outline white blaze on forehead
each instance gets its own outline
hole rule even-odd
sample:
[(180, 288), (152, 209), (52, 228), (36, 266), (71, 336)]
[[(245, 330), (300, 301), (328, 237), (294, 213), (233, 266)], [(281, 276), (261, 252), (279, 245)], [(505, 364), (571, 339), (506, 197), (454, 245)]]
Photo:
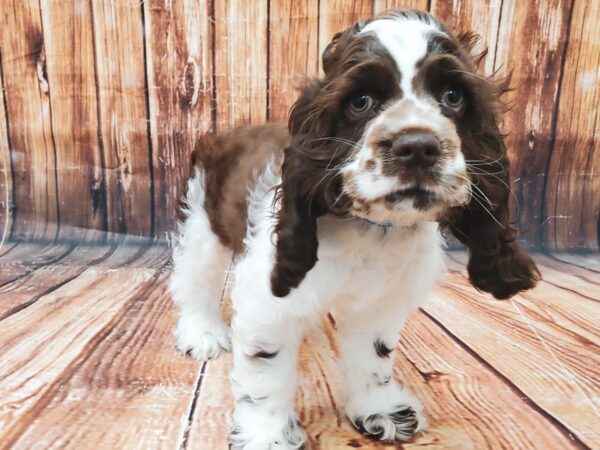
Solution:
[(434, 32), (441, 32), (432, 24), (426, 23), (416, 18), (404, 17), (396, 17), (398, 18), (382, 19), (376, 20), (366, 25), (361, 33), (372, 33), (377, 36), (380, 42), (388, 51), (396, 63), (401, 75), (401, 89), (405, 98), (413, 96), (412, 87), (412, 81), (416, 72), (416, 64), (427, 54), (428, 35)]

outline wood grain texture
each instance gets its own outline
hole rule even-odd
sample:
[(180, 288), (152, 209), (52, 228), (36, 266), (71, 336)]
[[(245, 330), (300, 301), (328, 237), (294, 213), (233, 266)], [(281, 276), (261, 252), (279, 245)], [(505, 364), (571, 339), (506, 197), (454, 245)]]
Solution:
[(513, 75), (511, 84), (514, 90), (508, 93), (507, 100), (513, 104), (512, 111), (507, 115), (503, 129), (510, 133), (506, 140), (511, 164), (511, 177), (516, 199), (513, 216), (522, 236), (531, 244), (540, 245), (542, 238), (542, 228), (545, 222), (543, 203), (544, 195), (544, 181), (550, 157), (555, 109), (558, 93), (558, 84), (563, 66), (563, 51), (569, 31), (569, 13), (573, 1), (529, 1), (505, 0), (502, 4), (501, 22), (499, 27), (495, 69), (503, 76), (512, 70)]
[(60, 222), (59, 237), (66, 240), (102, 240), (107, 226), (106, 187), (103, 175), (104, 156), (99, 139), (99, 125), (94, 52), (94, 41), (91, 2), (75, 2), (68, 4), (61, 0), (40, 1), (43, 30), (43, 43), (47, 57), (46, 61), (47, 79), (49, 87), (52, 134), (56, 155), (57, 191)]
[[(3, 406), (0, 410), (0, 427), (2, 431), (2, 448), (8, 448), (22, 437), (29, 425), (61, 390), (62, 386), (72, 378), (73, 371), (89, 358), (89, 352), (96, 348), (115, 327), (126, 312), (123, 308), (129, 300), (147, 297), (154, 286), (161, 271), (155, 268), (146, 267), (117, 270), (98, 267), (92, 267), (83, 272), (79, 277), (42, 297), (28, 308), (1, 321), (3, 332), (0, 341), (0, 367), (1, 377), (0, 396)], [(139, 249), (128, 249), (125, 260), (130, 260)], [(113, 290), (118, 286), (118, 294)], [(38, 357), (31, 358), (32, 353)]]
[(600, 254), (596, 253), (588, 254), (579, 254), (557, 253), (553, 253), (551, 257), (559, 260), (563, 261), (579, 269), (583, 270), (587, 272), (600, 272)]
[(600, 151), (597, 146), (600, 127), (598, 107), (600, 103), (600, 2), (575, 1), (574, 5), (560, 92), (555, 140), (547, 173), (547, 178), (545, 214), (548, 220), (545, 242), (550, 249), (562, 250), (572, 248), (598, 250), (600, 245)]
[(522, 392), (544, 411), (565, 427), (580, 441), (594, 448), (600, 445), (598, 405), (597, 393), (600, 388), (600, 334), (600, 303), (543, 282), (534, 290), (506, 302), (490, 301), (486, 295), (475, 293), (462, 273), (463, 268), (454, 267), (447, 283), (437, 290), (424, 309), (453, 335), (514, 384)]
[[(567, 435), (530, 406), (527, 400), (496, 376), (494, 371), (469, 353), (424, 315), (420, 312), (412, 317), (402, 335), (396, 358), (396, 376), (423, 402), (430, 424), (427, 430), (412, 442), (403, 444), (402, 448), (436, 448), (440, 449), (493, 448), (562, 449), (576, 447)], [(308, 448), (336, 449), (341, 448), (399, 448), (392, 444), (377, 443), (362, 436), (351, 427), (343, 412), (343, 404), (345, 395), (343, 373), (338, 360), (335, 331), (329, 321), (323, 321), (322, 327), (313, 330), (302, 347), (299, 360), (300, 376), (296, 404), (301, 419), (309, 438)], [(202, 450), (226, 448), (228, 431), (231, 425), (230, 415), (223, 413), (233, 408), (228, 376), (231, 366), (231, 355), (227, 354), (214, 361), (207, 363), (187, 442), (187, 449)]]
[(17, 247), (7, 255), (0, 257), (0, 266), (2, 269), (0, 272), (0, 285), (5, 285), (41, 267), (58, 262), (63, 257), (70, 253), (73, 249), (73, 245), (59, 244), (61, 245), (49, 244), (40, 245), (36, 244), (20, 243)]
[(409, 9), (418, 9), (428, 11), (429, 1), (427, 0), (374, 0), (373, 5), (374, 13), (379, 13), (386, 10), (391, 9), (396, 9), (400, 8)]
[(51, 122), (49, 88), (46, 66), (47, 62), (47, 51), (44, 40), (38, 0), (27, 0), (15, 2), (4, 1), (0, 3), (0, 15), (3, 19), (2, 36), (0, 47), (2, 58), (2, 71), (8, 128), (8, 138), (11, 144), (10, 153), (13, 169), (14, 194), (13, 238), (53, 240), (56, 236), (59, 220), (58, 207), (55, 147)]
[(318, 75), (318, 67), (320, 56), (318, 48), (319, 4), (319, 0), (302, 0), (290, 2), (271, 1), (269, 13), (269, 81), (268, 85), (269, 105), (268, 113), (270, 121), (286, 121), (289, 110), (297, 96), (297, 89), (302, 83), (306, 77), (313, 77)]
[(600, 301), (600, 277), (594, 275), (588, 271), (582, 270), (574, 270), (578, 268), (551, 257), (543, 255), (536, 255), (536, 261), (542, 269), (542, 276), (544, 281), (574, 292), (579, 295)]
[(17, 313), (64, 284), (74, 279), (90, 267), (95, 265), (115, 252), (115, 247), (96, 246), (98, 247), (83, 247), (74, 249), (70, 247), (60, 252), (51, 260), (41, 262), (37, 259), (28, 263), (15, 265), (0, 263), (0, 267), (3, 279), (4, 273), (19, 270), (19, 275), (14, 277), (7, 283), (0, 282), (0, 320), (4, 320), (9, 316)]
[(474, 50), (474, 55), (488, 48), (488, 54), (481, 63), (480, 70), (483, 74), (490, 75), (495, 71), (495, 58), (497, 43), (498, 31), (501, 21), (500, 19), (502, 2), (495, 0), (487, 0), (475, 2), (467, 1), (431, 0), (431, 13), (445, 23), (455, 34), (471, 31), (480, 35), (480, 41)]
[[(142, 448), (146, 449), (175, 448), (184, 432), (199, 363), (182, 355), (175, 355), (172, 343), (172, 330), (175, 320), (167, 290), (169, 272), (163, 272), (155, 281), (147, 283), (145, 289), (129, 296), (105, 337), (94, 346), (87, 347), (80, 363), (54, 389), (48, 402), (14, 444), (18, 448), (27, 448), (41, 442), (53, 442), (69, 448), (88, 448), (92, 442), (95, 448)], [(110, 432), (97, 425), (100, 423), (111, 423)], [(64, 427), (65, 419), (69, 420), (69, 426)], [(81, 410), (87, 410), (88, 414), (82, 415)]]
[(189, 160), (198, 134), (211, 129), (213, 118), (211, 99), (214, 94), (212, 38), (213, 31), (211, 3), (207, 0), (186, 0), (174, 2), (167, 2), (160, 0), (143, 1), (144, 19), (145, 23), (146, 67), (147, 72), (153, 167), (154, 223), (153, 236), (163, 241), (166, 231), (174, 231), (176, 222), (175, 213), (185, 180), (189, 174)]
[(267, 28), (268, 4), (267, 0), (258, 0), (252, 3), (240, 0), (223, 0), (214, 3), (215, 13), (215, 71), (217, 116), (216, 129), (222, 131), (238, 125), (264, 123), (267, 116)]
[[(371, 0), (354, 0), (350, 1), (338, 0), (329, 0), (325, 1), (321, 1), (319, 5), (319, 54), (320, 56), (333, 37), (334, 33), (343, 31), (361, 19), (370, 17), (373, 13), (373, 4)], [(319, 60), (319, 70), (322, 71), (322, 61)]]
[(13, 211), (12, 210), (14, 201), (13, 196), (13, 184), (10, 148), (8, 136), (8, 128), (5, 105), (4, 94), (4, 85), (2, 73), (2, 54), (0, 51), (0, 249), (10, 237)]
[(151, 164), (148, 151), (150, 144), (148, 135), (144, 55), (144, 42), (142, 9), (138, 0), (121, 0), (104, 2), (92, 2), (93, 36), (98, 97), (98, 115), (103, 155), (104, 181), (106, 188), (107, 226), (109, 232), (140, 236), (152, 236), (152, 213)]

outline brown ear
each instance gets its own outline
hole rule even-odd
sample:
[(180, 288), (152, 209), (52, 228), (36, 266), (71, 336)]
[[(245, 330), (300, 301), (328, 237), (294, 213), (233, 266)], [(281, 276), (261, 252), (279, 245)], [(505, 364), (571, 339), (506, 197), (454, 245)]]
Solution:
[(282, 170), (282, 182), (279, 188), (278, 196), (280, 200), (280, 206), (277, 216), (277, 224), (275, 228), (275, 233), (277, 238), (276, 247), (275, 264), (271, 274), (271, 291), (277, 297), (285, 297), (290, 293), (291, 289), (297, 287), (310, 269), (314, 266), (317, 261), (318, 242), (317, 237), (317, 221), (318, 214), (302, 194), (306, 189), (299, 164), (298, 157), (292, 148), (286, 148)]
[(334, 35), (330, 43), (326, 47), (322, 54), (322, 65), (324, 73), (328, 74), (336, 55), (336, 49), (340, 39), (344, 32), (338, 32), (334, 34)]
[(509, 182), (508, 162), (502, 137), (495, 127), (493, 133), (483, 134), (479, 143), (481, 149), (487, 150), (477, 164), (471, 174), (473, 182), (472, 197), (467, 205), (455, 209), (450, 213), (448, 224), (454, 235), (467, 246), (469, 253), (468, 272), (471, 283), (477, 288), (490, 293), (499, 300), (511, 297), (517, 293), (534, 287), (540, 278), (540, 273), (532, 259), (524, 252), (515, 240), (516, 233), (510, 224), (508, 203), (510, 193)]
[[(450, 225), (453, 234), (467, 246), (469, 253), (468, 272), (471, 283), (477, 288), (490, 293), (497, 299), (507, 299), (520, 292), (534, 287), (540, 278), (540, 274), (534, 262), (521, 248), (515, 240), (515, 233), (508, 223), (508, 209), (502, 206), (502, 210), (490, 211), (496, 219), (491, 218), (488, 212), (479, 207), (472, 205), (468, 205), (456, 214)], [(502, 225), (496, 223), (497, 219)]]

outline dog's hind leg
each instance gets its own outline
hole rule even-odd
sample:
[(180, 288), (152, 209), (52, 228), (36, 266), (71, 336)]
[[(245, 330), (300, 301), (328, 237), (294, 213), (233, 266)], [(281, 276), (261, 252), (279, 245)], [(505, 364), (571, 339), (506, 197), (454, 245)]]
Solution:
[(204, 173), (197, 169), (187, 183), (187, 191), (182, 211), (184, 219), (179, 225), (177, 235), (174, 240), (174, 251), (173, 255), (174, 267), (170, 283), (170, 291), (179, 311), (179, 316), (175, 334), (176, 345), (179, 350), (199, 360), (204, 360), (218, 356), (222, 349), (230, 350), (231, 346), (229, 327), (223, 322), (220, 312), (220, 301), (227, 268), (232, 252), (219, 241), (218, 236), (212, 231), (207, 213), (204, 207), (205, 192)]

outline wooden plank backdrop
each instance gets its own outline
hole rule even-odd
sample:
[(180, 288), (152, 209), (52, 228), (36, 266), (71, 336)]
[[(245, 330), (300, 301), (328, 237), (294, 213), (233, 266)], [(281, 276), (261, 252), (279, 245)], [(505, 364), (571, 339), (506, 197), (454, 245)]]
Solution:
[(319, 56), (333, 34), (363, 17), (394, 7), (413, 7), (429, 10), (456, 31), (477, 30), (489, 52), (481, 67), (486, 73), (513, 74), (513, 90), (508, 96), (513, 108), (503, 121), (511, 158), (515, 221), (528, 245), (556, 250), (599, 250), (600, 164), (598, 106), (600, 99), (600, 4), (594, 0), (481, 0), (260, 0), (253, 2), (238, 0), (111, 0), (103, 2), (52, 0), (0, 1), (1, 38), (0, 47), (0, 165), (0, 230), (9, 239), (112, 241), (125, 235), (145, 240), (162, 240), (175, 224), (175, 209), (196, 135), (207, 130), (221, 131), (240, 124), (285, 120), (302, 77), (318, 75), (320, 68)]

